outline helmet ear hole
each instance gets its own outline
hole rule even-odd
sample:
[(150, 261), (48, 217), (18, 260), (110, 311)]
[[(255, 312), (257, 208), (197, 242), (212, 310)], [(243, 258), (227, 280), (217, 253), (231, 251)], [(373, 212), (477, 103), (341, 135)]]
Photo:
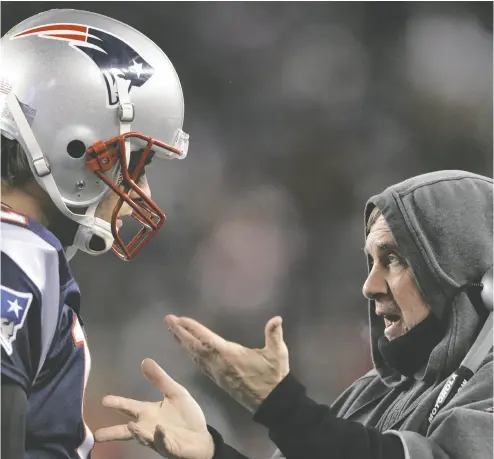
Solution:
[(105, 242), (101, 237), (97, 236), (93, 236), (90, 241), (89, 244), (89, 248), (94, 251), (99, 252), (100, 252), (104, 251), (106, 247)]
[(78, 140), (73, 140), (68, 143), (67, 148), (67, 152), (69, 156), (75, 159), (79, 159), (80, 158), (85, 154), (86, 150), (85, 144), (82, 141)]

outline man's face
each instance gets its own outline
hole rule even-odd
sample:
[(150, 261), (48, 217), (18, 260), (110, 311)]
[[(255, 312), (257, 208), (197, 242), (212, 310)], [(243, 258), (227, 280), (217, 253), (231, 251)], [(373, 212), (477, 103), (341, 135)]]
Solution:
[(383, 317), (386, 326), (385, 335), (390, 341), (404, 334), (410, 329), (425, 319), (430, 313), (429, 309), (423, 299), (411, 268), (400, 254), (383, 215), (379, 217), (371, 228), (367, 238), (365, 250), (371, 261), (372, 268), (363, 287), (363, 294), (367, 298), (375, 301), (377, 315)]
[[(120, 198), (116, 193), (112, 191), (100, 202), (95, 212), (95, 217), (98, 217), (110, 223), (115, 206)], [(151, 193), (146, 175), (144, 173), (136, 184), (142, 189), (146, 196), (151, 197)], [(132, 215), (132, 208), (127, 203), (123, 203), (118, 215), (121, 218)], [(138, 199), (139, 195), (133, 191), (128, 195), (133, 199)], [(122, 225), (122, 221), (120, 218), (117, 222), (119, 229)]]

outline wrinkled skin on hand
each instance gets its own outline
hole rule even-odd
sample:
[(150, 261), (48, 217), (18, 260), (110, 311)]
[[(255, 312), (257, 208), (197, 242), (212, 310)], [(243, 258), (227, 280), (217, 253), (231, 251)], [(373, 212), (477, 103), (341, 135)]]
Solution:
[(289, 372), (289, 356), (287, 347), (283, 339), (282, 324), (281, 317), (275, 317), (269, 320), (265, 328), (265, 347), (261, 349), (250, 349), (233, 342), (227, 341), (193, 319), (170, 315), (165, 318), (171, 332), (186, 350), (191, 358), (216, 384), (251, 412), (255, 412), (264, 400)]

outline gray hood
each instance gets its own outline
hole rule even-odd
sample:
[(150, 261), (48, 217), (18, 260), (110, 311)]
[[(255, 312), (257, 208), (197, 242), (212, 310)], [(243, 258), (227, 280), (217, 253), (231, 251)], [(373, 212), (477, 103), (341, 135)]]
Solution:
[[(431, 353), (427, 366), (414, 378), (432, 381), (441, 380), (456, 369), (474, 341), (479, 330), (480, 320), (472, 304), (462, 290), (469, 282), (477, 280), (493, 263), (493, 212), (492, 179), (463, 171), (439, 171), (415, 177), (388, 188), (384, 192), (369, 199), (365, 211), (365, 223), (375, 205), (380, 209), (402, 254), (411, 265), (420, 288), (433, 313), (448, 326), (444, 337)], [(386, 365), (378, 349), (378, 339), (384, 335), (384, 322), (375, 313), (374, 301), (369, 301), (372, 356), (375, 368), (385, 385), (392, 388), (406, 378)]]

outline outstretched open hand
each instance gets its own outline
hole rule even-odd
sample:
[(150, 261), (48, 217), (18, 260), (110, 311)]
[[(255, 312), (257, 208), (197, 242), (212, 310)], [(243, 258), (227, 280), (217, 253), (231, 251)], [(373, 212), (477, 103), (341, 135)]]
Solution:
[(265, 328), (265, 347), (261, 349), (250, 349), (233, 342), (227, 341), (193, 319), (168, 315), (165, 320), (170, 330), (181, 344), (187, 351), (189, 355), (210, 378), (233, 398), (252, 412), (256, 411), (267, 396), (285, 377), (289, 372), (289, 356), (287, 347), (283, 339), (282, 322), (281, 317), (275, 317), (269, 320)]
[(142, 364), (142, 371), (145, 377), (161, 391), (164, 397), (162, 402), (147, 402), (114, 396), (105, 396), (102, 402), (104, 406), (115, 409), (131, 417), (134, 420), (126, 424), (103, 428), (95, 431), (95, 438), (97, 442), (103, 442), (136, 439), (140, 443), (153, 449), (161, 455), (169, 459), (211, 459), (214, 454), (214, 445), (212, 437), (208, 431), (204, 414), (197, 403), (185, 388), (176, 382), (154, 361), (150, 359), (145, 359)]

